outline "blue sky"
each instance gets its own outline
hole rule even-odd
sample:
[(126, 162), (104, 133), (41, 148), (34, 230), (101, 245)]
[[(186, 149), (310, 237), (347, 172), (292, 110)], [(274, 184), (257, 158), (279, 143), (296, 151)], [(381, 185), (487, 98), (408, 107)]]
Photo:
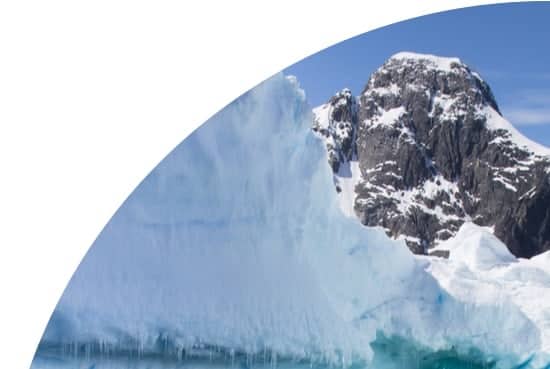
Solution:
[[(550, 146), (550, 2), (517, 3), (475, 7), (434, 14), (398, 23), (366, 33), (333, 46), (307, 58), (286, 69), (284, 73), (296, 75), (307, 94), (310, 104), (315, 106), (324, 102), (337, 91), (345, 87), (351, 88), (354, 94), (359, 95), (371, 73), (393, 54), (400, 51), (410, 51), (447, 56), (457, 56), (480, 74), (490, 85), (503, 113), (520, 131), (533, 140)], [(341, 20), (335, 20), (334, 24), (328, 26), (337, 27)]]

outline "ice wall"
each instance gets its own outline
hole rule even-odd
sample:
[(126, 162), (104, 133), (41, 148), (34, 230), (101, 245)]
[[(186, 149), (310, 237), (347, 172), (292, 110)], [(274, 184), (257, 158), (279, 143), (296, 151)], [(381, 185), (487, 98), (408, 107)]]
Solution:
[[(168, 155), (145, 179), (117, 212), (91, 248), (70, 282), (54, 313), (43, 338), (43, 345), (93, 344), (116, 351), (138, 346), (141, 352), (155, 352), (163, 342), (176, 350), (194, 347), (214, 347), (230, 352), (258, 353), (343, 364), (372, 358), (370, 344), (378, 331), (388, 336), (396, 335), (433, 350), (450, 349), (467, 352), (473, 346), (489, 354), (515, 360), (536, 350), (539, 343), (537, 331), (519, 310), (505, 304), (476, 306), (453, 300), (425, 270), (426, 264), (414, 258), (400, 242), (392, 241), (380, 230), (367, 228), (340, 213), (323, 145), (309, 132), (311, 118), (304, 94), (293, 78), (276, 75), (239, 98), (212, 118)], [(517, 343), (510, 348), (508, 337)]]

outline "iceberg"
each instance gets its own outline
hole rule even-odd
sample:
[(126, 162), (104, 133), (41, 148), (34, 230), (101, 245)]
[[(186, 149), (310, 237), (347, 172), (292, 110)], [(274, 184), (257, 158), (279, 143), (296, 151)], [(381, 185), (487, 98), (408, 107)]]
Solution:
[[(550, 251), (529, 259), (517, 258), (512, 255), (504, 244), (492, 234), (492, 229), (468, 222), (463, 224), (455, 237), (441, 243), (436, 249), (449, 251), (449, 259), (431, 258), (428, 270), (438, 281), (441, 286), (457, 300), (471, 303), (493, 305), (513, 304), (537, 327), (533, 332), (525, 331), (526, 335), (536, 335), (538, 330), (540, 341), (540, 346), (529, 362), (532, 368), (546, 367), (550, 361)], [(512, 341), (508, 343), (511, 347), (517, 343)]]
[[(346, 367), (392, 361), (391, 350), (401, 346), (409, 361), (420, 356), (438, 358), (444, 352), (446, 360), (473, 360), (481, 365), (512, 366), (527, 362), (541, 349), (540, 331), (524, 310), (505, 299), (479, 301), (440, 283), (430, 260), (413, 256), (402, 242), (388, 238), (382, 229), (368, 228), (341, 212), (323, 145), (310, 131), (311, 110), (295, 78), (277, 74), (248, 92), (223, 109), (179, 145), (143, 180), (105, 227), (74, 274), (58, 304), (45, 331), (33, 367), (47, 367), (39, 359), (53, 353), (61, 357), (137, 356), (200, 360), (206, 358), (252, 366), (252, 362), (325, 364)], [(481, 261), (506, 257), (494, 251)]]

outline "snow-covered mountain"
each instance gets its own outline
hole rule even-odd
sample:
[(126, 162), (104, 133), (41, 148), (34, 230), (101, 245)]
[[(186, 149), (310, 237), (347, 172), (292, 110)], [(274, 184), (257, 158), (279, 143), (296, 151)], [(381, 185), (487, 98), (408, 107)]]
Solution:
[(496, 236), (505, 243), (515, 256), (530, 257), (550, 249), (550, 150), (525, 138), (503, 117), (487, 83), (459, 59), (403, 52), (390, 57), (370, 78), (359, 97), (354, 98), (348, 89), (338, 93), (325, 104), (314, 109), (313, 130), (325, 141), (342, 209), (348, 214), (357, 216), (364, 225), (383, 227), (392, 237), (405, 239), (412, 252), (423, 254), (443, 241), (453, 237), (463, 223), (470, 221), (482, 226), (492, 227)]

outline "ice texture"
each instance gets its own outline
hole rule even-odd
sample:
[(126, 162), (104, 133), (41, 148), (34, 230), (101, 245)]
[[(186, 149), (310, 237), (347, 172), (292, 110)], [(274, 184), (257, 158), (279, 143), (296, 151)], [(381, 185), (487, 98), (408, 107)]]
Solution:
[(428, 351), (449, 350), (465, 355), (475, 349), (502, 365), (521, 362), (540, 349), (539, 330), (516, 305), (501, 299), (496, 302), (459, 298), (449, 293), (433, 277), (426, 260), (412, 256), (402, 241), (390, 240), (381, 229), (364, 227), (355, 219), (345, 216), (340, 208), (323, 144), (310, 132), (311, 112), (295, 79), (276, 74), (220, 111), (172, 151), (141, 183), (107, 224), (75, 273), (58, 304), (43, 337), (41, 346), (86, 347), (109, 352), (124, 352), (136, 348), (141, 354), (169, 350), (188, 352), (201, 349), (253, 355), (269, 355), (269, 360), (288, 358), (334, 363), (344, 366), (373, 359), (371, 344), (377, 336), (396, 337)]
[[(524, 313), (527, 318), (531, 320), (536, 327), (540, 335), (540, 348), (531, 359), (531, 367), (540, 368), (547, 366), (549, 362), (550, 344), (550, 252), (546, 252), (530, 259), (517, 258), (512, 255), (504, 244), (492, 234), (492, 229), (467, 222), (460, 229), (455, 237), (440, 244), (437, 249), (450, 251), (449, 259), (431, 259), (429, 271), (454, 298), (463, 301), (497, 305), (505, 303), (514, 305)], [(508, 343), (511, 347), (517, 343), (512, 341)]]

